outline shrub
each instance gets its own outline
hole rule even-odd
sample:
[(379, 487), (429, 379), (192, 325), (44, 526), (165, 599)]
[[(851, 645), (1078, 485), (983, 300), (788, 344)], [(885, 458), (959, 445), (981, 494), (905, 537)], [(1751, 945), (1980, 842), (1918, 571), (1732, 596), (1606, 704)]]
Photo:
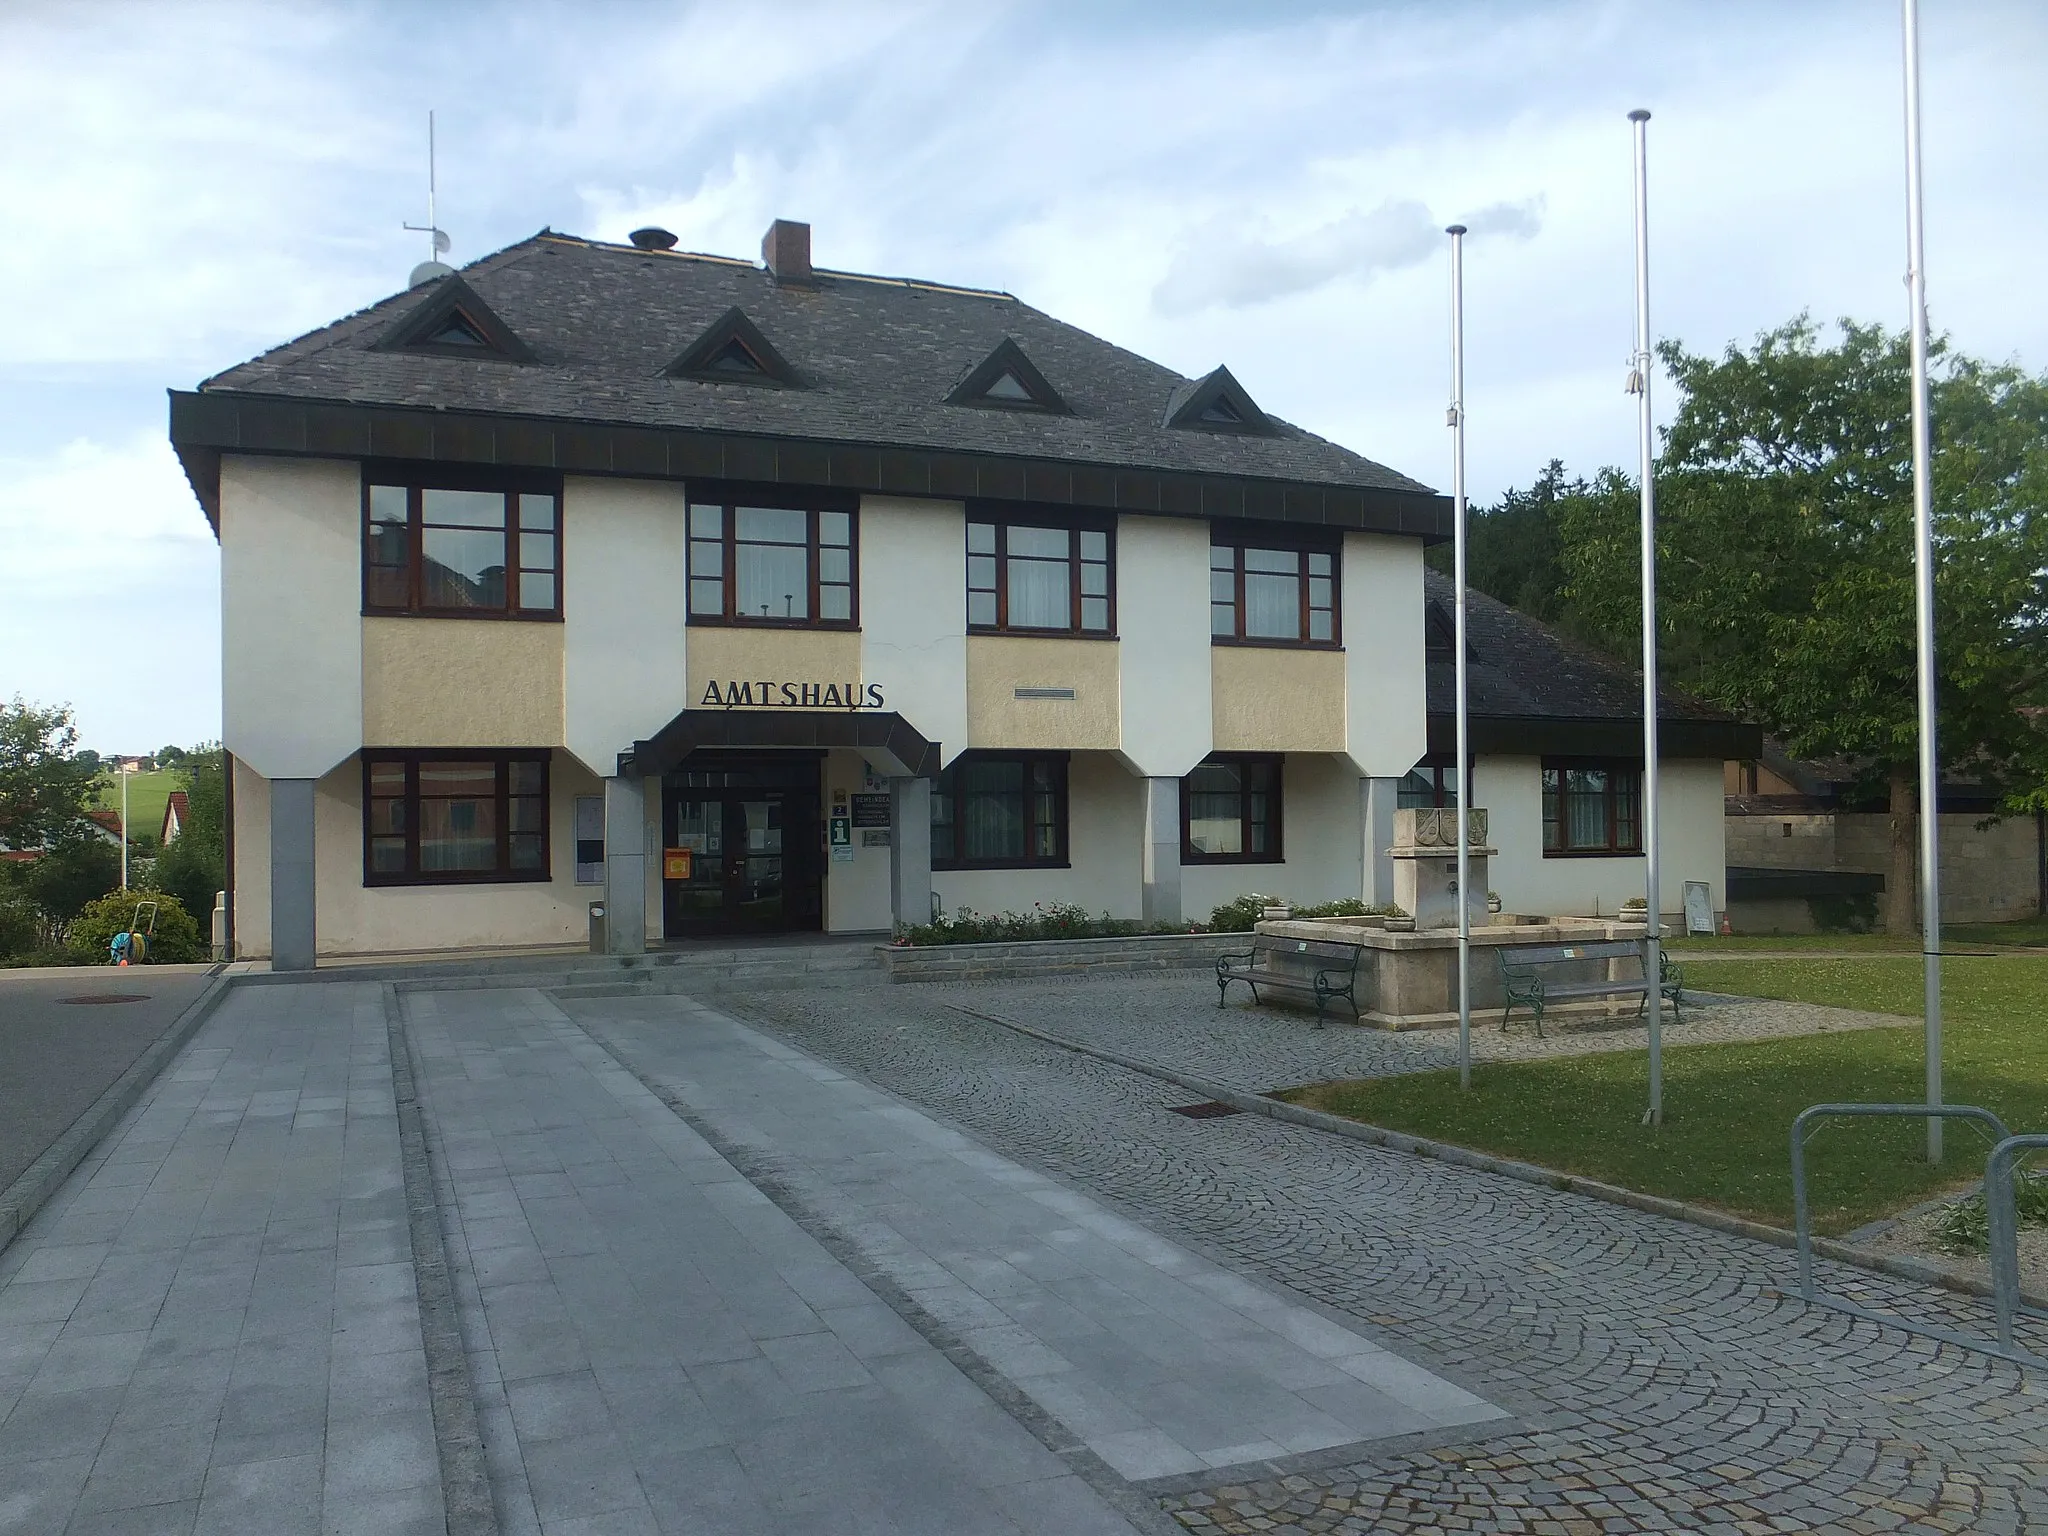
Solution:
[(1077, 905), (1062, 903), (1035, 903), (1030, 913), (979, 914), (962, 905), (950, 916), (941, 914), (928, 924), (911, 926), (900, 932), (899, 941), (914, 946), (946, 944), (1093, 938), (1199, 931), (1197, 925), (1150, 925), (1137, 920), (1112, 918), (1107, 912), (1093, 919)]
[(1208, 925), (1211, 932), (1249, 932), (1261, 918), (1263, 910), (1269, 903), (1266, 898), (1255, 893), (1248, 893), (1235, 898), (1230, 902), (1214, 909)]
[(0, 893), (0, 960), (32, 952), (40, 946), (42, 938), (42, 925), (36, 912), (25, 902)]
[(209, 951), (196, 922), (176, 898), (157, 891), (133, 889), (112, 893), (88, 904), (70, 924), (66, 942), (73, 956), (88, 962), (106, 962), (113, 935), (131, 926), (142, 903), (155, 901), (158, 908), (146, 959), (159, 963), (188, 963), (205, 959)]
[[(1935, 1246), (1943, 1251), (1960, 1254), (1986, 1252), (1989, 1238), (1988, 1213), (1984, 1194), (1981, 1190), (1951, 1204), (1934, 1223), (1932, 1233)], [(2014, 1179), (2014, 1198), (2017, 1217), (2021, 1225), (2048, 1225), (2048, 1175), (2019, 1172)]]

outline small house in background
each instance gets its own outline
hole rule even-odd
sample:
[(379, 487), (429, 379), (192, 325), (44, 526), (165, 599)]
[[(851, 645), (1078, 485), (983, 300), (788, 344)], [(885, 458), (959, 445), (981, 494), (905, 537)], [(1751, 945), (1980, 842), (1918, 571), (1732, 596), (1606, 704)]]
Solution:
[[(1794, 759), (1774, 740), (1766, 737), (1759, 757), (1726, 764), (1726, 857), (1730, 923), (1736, 933), (1798, 933), (1866, 930), (1882, 926), (1886, 917), (1890, 835), (1888, 810), (1882, 789), (1871, 790), (1850, 759)], [(1949, 923), (2016, 921), (2048, 914), (2048, 827), (2042, 814), (2000, 816), (2001, 798), (1963, 773), (1945, 778), (1940, 798), (1942, 918)]]
[(187, 792), (180, 790), (172, 790), (169, 795), (166, 803), (159, 841), (161, 846), (168, 846), (179, 834), (189, 816), (189, 798)]
[(136, 773), (151, 772), (155, 770), (155, 763), (153, 757), (146, 755), (120, 755), (110, 760), (110, 767), (116, 772)]
[(85, 814), (87, 819), (107, 842), (119, 847), (122, 841), (122, 823), (119, 811), (110, 809), (90, 809)]

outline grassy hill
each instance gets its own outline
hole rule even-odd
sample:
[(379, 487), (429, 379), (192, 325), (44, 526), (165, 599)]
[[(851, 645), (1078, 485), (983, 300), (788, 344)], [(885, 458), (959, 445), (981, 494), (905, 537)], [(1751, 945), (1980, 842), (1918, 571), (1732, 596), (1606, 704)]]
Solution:
[[(182, 787), (182, 777), (171, 770), (163, 769), (152, 772), (130, 775), (128, 788), (129, 826), (131, 836), (142, 835), (157, 836), (161, 830), (165, 806), (172, 791)], [(118, 774), (106, 774), (99, 782), (96, 805), (118, 812), (121, 804), (121, 788)]]

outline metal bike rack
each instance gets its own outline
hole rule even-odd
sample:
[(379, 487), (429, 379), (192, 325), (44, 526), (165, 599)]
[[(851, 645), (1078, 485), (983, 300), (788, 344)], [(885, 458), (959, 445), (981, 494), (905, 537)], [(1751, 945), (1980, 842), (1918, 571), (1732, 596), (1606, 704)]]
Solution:
[[(2001, 1278), (2000, 1213), (2011, 1209), (2010, 1172), (2013, 1158), (2022, 1150), (2048, 1145), (2048, 1136), (2013, 1136), (1999, 1117), (1983, 1107), (1962, 1105), (1831, 1103), (1811, 1106), (1794, 1119), (1790, 1142), (1800, 1294), (1808, 1303), (2021, 1364), (2048, 1367), (2048, 1361), (2016, 1348), (2011, 1339), (2010, 1315), (2018, 1291), (2016, 1239), (2008, 1223), (2006, 1252), (2011, 1255), (2010, 1286)], [(1987, 1209), (1991, 1212), (1994, 1300), (1999, 1312), (1999, 1340), (1996, 1344), (1953, 1330), (1910, 1321), (1818, 1294), (1814, 1286), (1804, 1150), (1815, 1121), (1837, 1117), (1860, 1118), (1962, 1119), (1988, 1125), (1997, 1138), (1987, 1172)], [(1994, 1168), (2002, 1168), (2007, 1186), (2004, 1201), (1993, 1202), (1989, 1178)], [(2011, 1147), (2001, 1166), (1998, 1154)]]
[(2015, 1312), (2037, 1317), (2048, 1317), (2048, 1312), (2025, 1304), (2020, 1298), (2021, 1289), (2018, 1264), (2015, 1166), (2020, 1156), (2030, 1151), (2048, 1149), (2048, 1134), (2036, 1133), (2005, 1137), (1994, 1147), (1987, 1162), (1984, 1189), (1989, 1230), (1990, 1261), (1999, 1344), (2006, 1350), (2014, 1351), (2013, 1320)]

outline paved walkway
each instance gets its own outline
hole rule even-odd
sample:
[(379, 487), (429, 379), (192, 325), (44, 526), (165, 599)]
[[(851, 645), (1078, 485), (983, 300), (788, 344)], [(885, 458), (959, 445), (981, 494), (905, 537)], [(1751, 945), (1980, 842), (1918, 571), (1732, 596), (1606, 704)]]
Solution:
[[(1199, 971), (982, 984), (921, 986), (915, 990), (975, 1014), (1021, 1024), (1064, 1040), (1110, 1049), (1137, 1059), (1168, 1063), (1188, 1073), (1255, 1093), (1312, 1083), (1446, 1069), (1456, 1065), (1454, 1028), (1395, 1032), (1333, 1020), (1318, 1030), (1312, 1011), (1253, 1005), (1241, 988), (1219, 1009), (1213, 977)], [(1682, 1023), (1665, 1018), (1666, 1045), (1733, 1043), (1919, 1023), (1899, 1016), (1763, 999), (1684, 1005)], [(1497, 1024), (1475, 1021), (1471, 1041), (1475, 1061), (1511, 1061), (1647, 1048), (1647, 1029), (1628, 1016), (1596, 1017), (1552, 1016), (1541, 1039), (1521, 1017), (1504, 1033)]]
[(385, 1535), (442, 1531), (442, 1506), (413, 1283), (384, 1019), (374, 988), (263, 987), (232, 993), (140, 1103), (0, 1257), (0, 1529), (12, 1533), (223, 1532)]
[[(1199, 1244), (1247, 1277), (1282, 1284), (1381, 1331), (1406, 1354), (1520, 1415), (1528, 1430), (1453, 1449), (1371, 1454), (1315, 1473), (1191, 1491), (1168, 1502), (1189, 1528), (1206, 1531), (1824, 1532), (2048, 1530), (2048, 1378), (2005, 1363), (1799, 1303), (1791, 1254), (1766, 1245), (1251, 1115), (1192, 1121), (1164, 1110), (1185, 1097), (1158, 1080), (1029, 1039), (961, 1013), (939, 989), (903, 987), (869, 993), (789, 990), (721, 1000), (753, 1024), (949, 1119), (995, 1151), (1070, 1181), (1154, 1230)], [(1820, 1283), (1869, 1307), (1985, 1334), (1984, 1303), (1823, 1262)], [(985, 989), (990, 1012), (1013, 1004), (1014, 983)], [(2048, 1328), (2028, 1324), (2028, 1347), (2048, 1355)], [(1093, 988), (1075, 986), (1070, 1008), (1087, 1008)]]
[(0, 1192), (4, 1190), (163, 1033), (208, 984), (211, 966), (115, 967), (0, 970)]
[(1094, 1491), (545, 999), (534, 993), (449, 992), (408, 997), (424, 1072), (423, 1095), (454, 1197), (446, 1225), (502, 1528), (509, 1532), (883, 1533), (1088, 1535), (1132, 1530)]

